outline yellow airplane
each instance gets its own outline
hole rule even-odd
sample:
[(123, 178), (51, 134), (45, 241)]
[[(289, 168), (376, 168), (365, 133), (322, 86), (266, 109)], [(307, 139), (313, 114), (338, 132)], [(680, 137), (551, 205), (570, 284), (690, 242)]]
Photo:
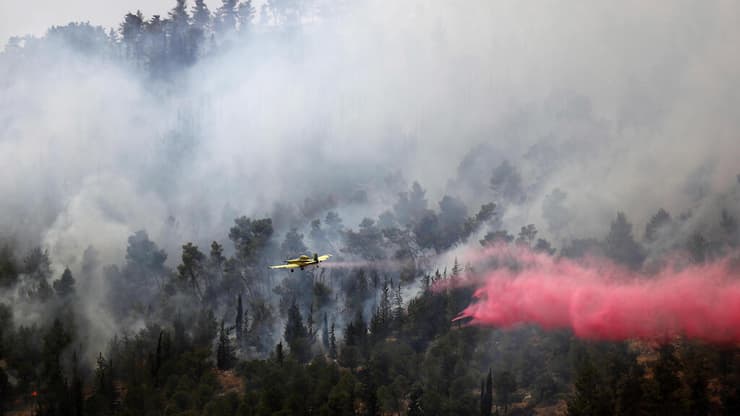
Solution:
[(314, 265), (318, 268), (319, 267), (319, 263), (328, 260), (331, 256), (331, 254), (321, 255), (323, 256), (318, 256), (318, 254), (314, 254), (313, 258), (307, 255), (301, 255), (299, 258), (289, 259), (284, 262), (287, 264), (280, 265), (270, 266), (271, 269), (289, 269), (292, 273), (296, 267), (302, 270), (306, 267)]

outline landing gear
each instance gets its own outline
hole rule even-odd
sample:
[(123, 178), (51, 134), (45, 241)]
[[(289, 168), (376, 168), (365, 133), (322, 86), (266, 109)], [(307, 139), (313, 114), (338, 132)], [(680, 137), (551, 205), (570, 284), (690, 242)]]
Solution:
[(295, 271), (292, 269), (290, 269), (290, 272), (292, 273)]

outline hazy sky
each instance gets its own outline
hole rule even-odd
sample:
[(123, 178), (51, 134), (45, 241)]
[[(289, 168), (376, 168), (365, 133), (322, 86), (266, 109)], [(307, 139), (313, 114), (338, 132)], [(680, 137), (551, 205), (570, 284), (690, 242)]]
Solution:
[[(1, 0), (0, 5), (0, 45), (4, 46), (10, 37), (28, 34), (43, 35), (48, 28), (53, 25), (61, 25), (74, 21), (88, 21), (93, 24), (107, 27), (117, 27), (125, 13), (139, 9), (147, 16), (158, 14), (164, 15), (175, 4), (175, 0), (107, 0), (103, 1), (87, 0), (69, 0), (62, 2), (45, 0), (33, 2), (21, 0)], [(221, 2), (218, 0), (205, 0), (209, 7), (213, 10)], [(193, 1), (188, 1), (188, 5), (192, 5)]]

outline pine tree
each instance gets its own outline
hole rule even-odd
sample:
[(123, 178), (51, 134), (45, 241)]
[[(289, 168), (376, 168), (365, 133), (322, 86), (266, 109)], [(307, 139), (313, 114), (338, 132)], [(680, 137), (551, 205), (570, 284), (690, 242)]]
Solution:
[(303, 241), (304, 235), (298, 232), (297, 228), (292, 228), (286, 233), (285, 238), (281, 246), (281, 251), (284, 256), (294, 256), (298, 253), (304, 253), (308, 250)]
[(203, 291), (199, 282), (203, 276), (203, 261), (205, 260), (205, 256), (198, 248), (190, 242), (182, 246), (182, 263), (177, 268), (180, 279), (189, 282), (192, 288), (194, 293), (199, 299), (203, 299)]
[(33, 287), (28, 294), (32, 297), (44, 302), (51, 298), (54, 292), (48, 280), (51, 276), (51, 262), (48, 256), (48, 252), (36, 247), (24, 258), (22, 272), (29, 276), (33, 283)]
[(229, 33), (235, 30), (238, 19), (237, 16), (237, 0), (222, 0), (222, 4), (216, 12), (215, 25), (216, 32), (223, 34)]
[[(200, 31), (202, 35), (206, 35), (210, 30), (211, 21), (212, 17), (209, 9), (204, 0), (195, 0), (192, 14), (193, 26)], [(217, 245), (216, 241), (213, 243)]]
[(515, 241), (516, 244), (526, 246), (530, 246), (534, 240), (538, 232), (534, 224), (529, 224), (520, 228), (520, 232), (517, 237)]
[(658, 239), (660, 230), (665, 226), (670, 223), (671, 219), (670, 214), (661, 207), (656, 214), (651, 217), (650, 221), (646, 224), (645, 228), (644, 239), (648, 242), (653, 242)]
[(248, 32), (251, 26), (253, 19), (255, 15), (255, 9), (252, 4), (252, 0), (246, 0), (239, 3), (238, 8), (238, 12), (239, 30), (242, 34)]
[(211, 244), (209, 256), (207, 263), (207, 273), (204, 273), (206, 280), (206, 292), (209, 292), (209, 288), (218, 286), (223, 279), (224, 274), (224, 270), (226, 263), (226, 259), (223, 254), (223, 246), (214, 240)]
[(645, 257), (642, 247), (634, 240), (632, 232), (632, 224), (628, 222), (624, 213), (619, 212), (616, 219), (611, 224), (610, 231), (605, 240), (605, 247), (607, 255), (615, 261), (631, 267), (639, 267), (642, 263)]
[(65, 269), (60, 279), (53, 281), (53, 287), (58, 296), (62, 298), (65, 298), (75, 293), (75, 281), (69, 268), (65, 268)]
[(173, 62), (181, 65), (185, 63), (189, 63), (194, 60), (196, 47), (189, 44), (187, 36), (188, 36), (190, 16), (188, 14), (186, 4), (186, 0), (176, 0), (176, 5), (169, 13), (169, 17), (166, 28), (169, 39), (169, 44), (167, 49)]
[(143, 58), (143, 38), (145, 23), (144, 15), (138, 9), (136, 13), (129, 13), (124, 16), (124, 21), (120, 26), (121, 38), (126, 50), (126, 54), (129, 59), (133, 59), (136, 64), (140, 64)]

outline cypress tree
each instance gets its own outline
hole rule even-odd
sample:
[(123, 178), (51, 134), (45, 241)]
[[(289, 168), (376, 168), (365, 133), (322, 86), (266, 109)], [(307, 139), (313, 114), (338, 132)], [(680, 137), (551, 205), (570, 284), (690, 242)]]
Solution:
[(242, 346), (243, 336), (243, 313), (242, 298), (239, 293), (237, 304), (237, 311), (235, 323), (236, 335), (237, 342), (238, 346)]
[(328, 324), (327, 315), (325, 312), (324, 316), (324, 320), (322, 332), (322, 344), (326, 350), (329, 348), (329, 329)]
[(329, 335), (329, 355), (331, 359), (336, 359), (337, 357), (336, 337), (335, 334), (335, 325), (336, 324), (332, 323)]
[(219, 337), (217, 348), (217, 368), (221, 370), (227, 370), (233, 367), (235, 360), (235, 354), (228, 335), (229, 329), (225, 327), (223, 319), (220, 326)]
[(485, 404), (484, 411), (483, 415), (488, 416), (492, 415), (493, 397), (493, 390), (492, 371), (490, 368), (486, 379), (485, 390)]

